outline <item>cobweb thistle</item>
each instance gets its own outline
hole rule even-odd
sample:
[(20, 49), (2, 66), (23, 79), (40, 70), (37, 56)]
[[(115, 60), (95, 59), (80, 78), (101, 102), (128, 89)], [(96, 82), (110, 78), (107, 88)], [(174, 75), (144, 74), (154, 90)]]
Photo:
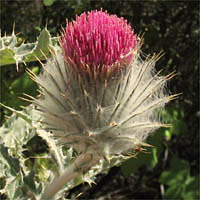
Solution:
[(45, 64), (43, 73), (32, 78), (40, 85), (41, 98), (37, 99), (33, 99), (33, 103), (38, 107), (43, 117), (43, 122), (48, 130), (52, 131), (53, 135), (59, 139), (61, 143), (70, 147), (77, 151), (79, 155), (75, 161), (64, 173), (61, 177), (56, 178), (53, 182), (46, 190), (42, 199), (49, 199), (67, 182), (85, 172), (91, 167), (98, 163), (99, 159), (110, 159), (112, 156), (121, 155), (145, 145), (144, 141), (151, 133), (160, 127), (164, 126), (154, 114), (168, 102), (177, 96), (175, 95), (169, 96), (163, 92), (167, 80), (174, 75), (160, 76), (160, 73), (155, 73), (155, 63), (159, 58), (160, 55), (149, 57), (143, 60), (140, 55), (141, 40), (134, 32), (132, 28), (124, 18), (119, 18), (115, 15), (110, 15), (106, 12), (94, 10), (76, 17), (76, 20), (72, 22), (67, 22), (66, 27), (60, 39), (61, 51), (54, 51), (51, 58)]

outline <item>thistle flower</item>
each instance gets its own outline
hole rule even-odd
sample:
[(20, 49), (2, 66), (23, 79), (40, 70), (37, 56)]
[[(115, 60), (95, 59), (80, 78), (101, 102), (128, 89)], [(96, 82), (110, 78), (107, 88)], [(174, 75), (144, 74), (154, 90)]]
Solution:
[(107, 70), (111, 68), (116, 71), (120, 67), (121, 67), (130, 63), (133, 57), (133, 52), (136, 48), (138, 40), (131, 27), (124, 18), (119, 18), (115, 15), (110, 15), (102, 11), (92, 11), (88, 13), (89, 14), (84, 13), (76, 17), (76, 21), (72, 22), (67, 21), (67, 25), (64, 33), (61, 40), (61, 44), (66, 61), (71, 64), (76, 68), (82, 71), (87, 70), (87, 66), (91, 71), (97, 66), (98, 74), (99, 75), (101, 74), (101, 70)]
[(34, 103), (40, 111), (43, 117), (43, 122), (48, 130), (51, 130), (54, 136), (58, 138), (61, 143), (75, 149), (80, 155), (71, 167), (67, 168), (61, 177), (55, 179), (45, 192), (43, 198), (47, 199), (53, 195), (68, 181), (86, 171), (91, 167), (98, 163), (100, 159), (106, 159), (132, 151), (132, 153), (141, 146), (146, 145), (144, 142), (148, 135), (160, 127), (164, 126), (155, 115), (155, 111), (161, 108), (172, 99), (176, 97), (176, 95), (169, 96), (163, 92), (167, 80), (171, 78), (173, 74), (164, 77), (154, 72), (155, 63), (160, 56), (147, 57), (144, 61), (140, 55), (140, 49), (141, 43), (131, 27), (124, 19), (107, 13), (101, 10), (84, 13), (73, 22), (68, 22), (65, 31), (61, 37), (61, 51), (55, 51), (52, 56), (45, 65), (43, 73), (39, 76), (31, 75), (34, 80), (41, 86), (41, 98), (37, 99), (32, 98)]

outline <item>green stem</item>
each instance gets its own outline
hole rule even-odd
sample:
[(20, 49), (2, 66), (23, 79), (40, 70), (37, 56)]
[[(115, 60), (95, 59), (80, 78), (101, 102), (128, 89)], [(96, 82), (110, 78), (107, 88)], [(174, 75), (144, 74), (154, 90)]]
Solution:
[(48, 186), (47, 187), (42, 197), (42, 200), (48, 200), (54, 196), (64, 185), (73, 179), (88, 171), (89, 169), (90, 168), (96, 164), (101, 159), (97, 159), (92, 153), (84, 153), (77, 157), (77, 158), (72, 165), (69, 166), (61, 176), (55, 178), (52, 183)]

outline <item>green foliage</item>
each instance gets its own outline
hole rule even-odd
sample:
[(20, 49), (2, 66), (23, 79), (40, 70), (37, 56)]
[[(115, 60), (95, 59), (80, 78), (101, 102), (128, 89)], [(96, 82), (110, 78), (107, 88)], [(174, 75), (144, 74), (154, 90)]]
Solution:
[(1, 168), (1, 173), (0, 177), (4, 179), (5, 183), (1, 190), (1, 193), (6, 195), (9, 199), (21, 199), (24, 195), (24, 191), (26, 191), (29, 186), (23, 187), (18, 187), (23, 184), (23, 180), (32, 171), (25, 166), (25, 158), (23, 157), (24, 145), (35, 135), (33, 128), (30, 128), (30, 122), (29, 117), (21, 112), (16, 112), (9, 118), (0, 129), (0, 137), (1, 141), (0, 148), (1, 154), (0, 158)]
[(125, 176), (129, 176), (131, 173), (135, 173), (138, 169), (139, 168), (143, 166), (146, 166), (148, 170), (152, 170), (156, 165), (158, 163), (159, 157), (162, 152), (164, 148), (163, 143), (165, 140), (169, 141), (173, 135), (177, 135), (181, 133), (183, 130), (187, 128), (187, 127), (183, 119), (184, 115), (183, 110), (176, 108), (171, 108), (167, 110), (164, 110), (162, 113), (163, 121), (165, 121), (165, 123), (168, 123), (172, 126), (169, 128), (164, 128), (160, 129), (152, 136), (148, 138), (148, 143), (152, 145), (153, 146), (150, 151), (151, 152), (144, 152), (139, 154), (136, 159), (134, 158), (131, 159), (122, 164), (121, 169)]
[[(169, 108), (161, 113), (162, 114), (164, 121), (171, 124), (171, 128), (164, 128), (157, 131), (153, 136), (148, 139), (148, 143), (154, 145), (150, 152), (145, 152), (138, 155), (136, 159), (130, 159), (125, 162), (121, 165), (121, 169), (123, 173), (127, 178), (132, 173), (137, 173), (138, 169), (145, 166), (147, 170), (152, 171), (157, 165), (161, 155), (163, 155), (162, 152), (168, 150), (167, 143), (173, 138), (171, 137), (177, 136), (181, 134), (185, 131), (187, 131), (187, 126), (184, 120), (184, 113), (182, 109), (173, 108)], [(173, 156), (170, 163), (170, 168), (162, 171), (159, 180), (160, 184), (163, 184), (167, 186), (167, 188), (164, 194), (164, 199), (180, 199), (180, 198), (185, 200), (190, 199), (196, 199), (200, 198), (199, 185), (200, 176), (190, 176), (190, 166), (188, 161), (182, 160), (176, 156)]]
[[(25, 94), (29, 93), (29, 94), (34, 96), (37, 94), (35, 93), (37, 86), (36, 88), (36, 84), (34, 84), (26, 72), (25, 74), (24, 74), (17, 79), (12, 82), (9, 88), (16, 96), (16, 97), (22, 94), (23, 93), (27, 93)], [(39, 67), (35, 66), (36, 67), (32, 67), (31, 71), (35, 74), (38, 74), (39, 72)]]
[(180, 198), (185, 200), (192, 199), (200, 199), (199, 184), (200, 177), (198, 176), (191, 176), (190, 173), (190, 166), (188, 162), (189, 161), (182, 160), (175, 156), (171, 160), (170, 164), (170, 168), (167, 170), (162, 172), (159, 181), (161, 181), (159, 182), (168, 186), (166, 191), (164, 194), (164, 198), (167, 199), (180, 199)]
[(163, 120), (167, 123), (171, 124), (171, 127), (169, 129), (165, 129), (165, 133), (164, 133), (168, 140), (170, 140), (173, 135), (175, 135), (177, 136), (183, 133), (188, 131), (187, 125), (184, 120), (184, 111), (182, 109), (178, 108), (173, 108), (173, 107), (168, 109), (164, 111), (163, 110), (162, 117), (163, 115)]
[[(60, 150), (56, 146), (54, 141), (47, 132), (41, 132), (41, 127), (39, 121), (39, 116), (37, 112), (31, 105), (22, 111), (17, 111), (13, 110), (14, 112), (10, 117), (4, 124), (0, 129), (0, 164), (1, 168), (0, 173), (0, 181), (2, 186), (0, 190), (1, 194), (5, 194), (9, 199), (23, 199), (25, 196), (28, 199), (33, 199), (40, 195), (49, 179), (53, 174), (58, 172), (62, 166), (59, 166), (59, 160), (69, 160), (72, 158), (72, 154), (68, 153), (65, 157)], [(41, 145), (43, 140), (48, 147), (42, 152), (38, 150), (38, 146), (33, 152), (33, 145), (31, 141), (38, 136), (39, 140), (38, 141)], [(32, 155), (27, 156), (28, 151)]]
[(43, 2), (45, 6), (49, 6), (53, 5), (53, 3), (57, 0), (43, 0)]
[(40, 60), (45, 59), (44, 54), (47, 56), (49, 53), (49, 49), (52, 45), (53, 41), (54, 43), (56, 42), (51, 40), (56, 40), (56, 38), (51, 38), (50, 34), (46, 28), (44, 29), (43, 29), (38, 38), (37, 42), (33, 43), (20, 43), (17, 37), (13, 32), (12, 36), (5, 36), (0, 38), (0, 57), (1, 63), (0, 61), (0, 66), (3, 66), (16, 63), (18, 69), (18, 64), (20, 63), (24, 63), (33, 61), (37, 61), (37, 58), (42, 59)]
[[(37, 86), (30, 78), (27, 73), (23, 73), (18, 79), (11, 79), (13, 78), (7, 79), (3, 79), (4, 76), (9, 72), (8, 69), (10, 68), (5, 67), (4, 69), (0, 70), (2, 79), (0, 79), (1, 89), (1, 97), (0, 102), (9, 106), (16, 109), (20, 109), (21, 106), (25, 106), (29, 104), (23, 100), (22, 100), (18, 97), (22, 97), (24, 93), (31, 95), (36, 96), (37, 92)], [(33, 73), (38, 74), (39, 72), (39, 67), (37, 66), (33, 66), (31, 70)], [(8, 115), (12, 113), (4, 109), (4, 114)]]

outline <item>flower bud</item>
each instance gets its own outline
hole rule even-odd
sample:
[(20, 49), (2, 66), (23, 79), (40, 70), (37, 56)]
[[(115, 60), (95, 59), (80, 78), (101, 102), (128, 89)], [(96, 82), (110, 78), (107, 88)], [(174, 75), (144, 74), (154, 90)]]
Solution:
[(136, 49), (138, 41), (137, 37), (134, 33), (132, 28), (123, 18), (119, 18), (115, 15), (110, 15), (106, 12), (98, 11), (93, 11), (87, 13), (89, 14), (84, 13), (79, 16), (77, 16), (75, 21), (71, 22), (67, 21), (67, 25), (65, 31), (62, 36), (61, 40), (61, 44), (66, 62), (67, 62), (80, 71), (92, 71), (96, 70), (97, 76), (102, 75), (111, 70), (116, 72), (120, 68), (129, 64), (133, 58), (133, 53)]

